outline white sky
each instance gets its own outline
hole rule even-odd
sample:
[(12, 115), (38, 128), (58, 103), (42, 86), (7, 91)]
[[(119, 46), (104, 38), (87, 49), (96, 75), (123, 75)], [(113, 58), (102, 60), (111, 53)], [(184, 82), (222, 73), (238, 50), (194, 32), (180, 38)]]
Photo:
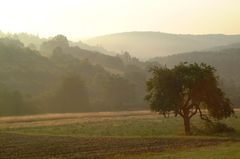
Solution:
[(27, 32), (46, 37), (55, 35), (60, 33), (66, 35), (70, 39), (78, 39), (117, 32), (134, 31), (158, 31), (172, 33), (207, 34), (209, 33), (240, 34), (240, 0), (0, 0), (0, 30), (4, 32)]

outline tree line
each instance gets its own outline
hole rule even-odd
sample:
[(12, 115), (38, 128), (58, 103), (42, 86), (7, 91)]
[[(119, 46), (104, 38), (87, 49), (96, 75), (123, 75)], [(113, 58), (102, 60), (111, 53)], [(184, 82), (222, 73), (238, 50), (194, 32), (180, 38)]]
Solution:
[[(34, 48), (26, 47), (19, 40), (8, 38), (4, 38), (0, 40), (0, 82), (4, 87), (3, 95), (0, 96), (0, 101), (5, 101), (5, 104), (0, 104), (1, 115), (15, 115), (39, 113), (54, 113), (73, 112), (96, 111), (110, 111), (143, 109), (147, 108), (143, 99), (145, 91), (144, 82), (147, 77), (146, 69), (126, 63), (118, 56), (114, 57), (81, 49), (75, 46), (70, 46), (66, 38), (60, 35), (42, 44), (39, 50)], [(11, 100), (6, 100), (12, 96), (12, 100), (17, 102), (12, 105)], [(6, 106), (10, 109), (5, 109)]]
[[(36, 40), (40, 45), (28, 44), (27, 46), (16, 38), (4, 38), (0, 39), (0, 81), (1, 85), (0, 90), (2, 93), (0, 97), (1, 102), (6, 104), (0, 104), (1, 115), (15, 115), (41, 113), (55, 113), (72, 112), (95, 111), (108, 111), (131, 110), (148, 109), (147, 103), (144, 99), (146, 92), (145, 80), (151, 78), (151, 74), (147, 70), (153, 66), (161, 66), (157, 61), (149, 61), (143, 62), (133, 57), (127, 52), (113, 56), (108, 55), (95, 51), (86, 50), (71, 44), (63, 34), (58, 36), (40, 41), (33, 37), (30, 38)], [(220, 87), (231, 92), (230, 87), (239, 90), (231, 85), (221, 85), (221, 76), (220, 83)], [(8, 100), (11, 96), (13, 100)], [(16, 101), (15, 104), (10, 102)]]

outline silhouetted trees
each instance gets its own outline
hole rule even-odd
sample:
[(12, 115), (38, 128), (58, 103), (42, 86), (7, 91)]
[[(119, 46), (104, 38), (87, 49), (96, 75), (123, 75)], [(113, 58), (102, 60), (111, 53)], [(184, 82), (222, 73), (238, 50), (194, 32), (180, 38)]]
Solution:
[[(150, 74), (146, 71), (148, 67), (160, 64), (151, 61), (143, 62), (133, 57), (127, 52), (122, 55), (113, 56), (107, 55), (97, 52), (82, 49), (76, 46), (70, 46), (74, 43), (68, 41), (66, 37), (62, 35), (47, 39), (39, 39), (35, 36), (29, 36), (24, 34), (21, 38), (26, 40), (25, 47), (21, 41), (17, 40), (18, 36), (13, 39), (9, 38), (0, 39), (0, 82), (4, 84), (11, 92), (15, 90), (22, 93), (20, 93), (24, 102), (27, 103), (27, 111), (24, 107), (24, 111), (30, 113), (44, 113), (61, 111), (64, 112), (64, 107), (68, 107), (68, 104), (63, 105), (59, 104), (55, 104), (57, 100), (57, 92), (59, 93), (62, 82), (66, 78), (71, 78), (73, 75), (81, 78), (82, 83), (89, 99), (89, 110), (82, 107), (75, 111), (103, 111), (147, 109), (145, 101), (143, 99), (145, 95), (145, 80), (149, 78)], [(223, 55), (218, 57), (226, 60), (223, 66), (227, 63), (231, 63), (230, 67), (223, 67), (219, 74), (223, 82), (222, 87), (233, 102), (239, 103), (239, 83), (237, 80), (239, 75), (237, 74), (238, 62), (234, 61), (240, 57), (236, 50), (233, 52), (234, 58)], [(43, 42), (41, 49), (49, 53), (47, 57), (43, 56), (43, 52), (38, 50), (39, 46), (38, 42)], [(31, 45), (29, 39), (35, 39)], [(220, 62), (217, 63), (221, 66)], [(22, 109), (23, 107), (18, 107)]]
[[(239, 68), (240, 67), (239, 63), (240, 59), (240, 46), (239, 44), (236, 46), (225, 46), (226, 48), (222, 50), (217, 50), (198, 52), (193, 52), (178, 54), (170, 56), (156, 58), (152, 59), (152, 61), (156, 61), (163, 65), (164, 66), (165, 65), (170, 68), (171, 68), (180, 63), (186, 61), (190, 63), (195, 63), (193, 62), (199, 63), (203, 62), (204, 63), (209, 64), (213, 66), (217, 69), (217, 74), (220, 78), (221, 82), (221, 86), (226, 94), (227, 97), (233, 102), (234, 106), (240, 106), (240, 102), (239, 98), (240, 94), (239, 92), (240, 84), (240, 76), (238, 67)], [(232, 83), (234, 83), (234, 87), (236, 88), (232, 88)], [(233, 47), (237, 47), (238, 45), (238, 48), (230, 48)]]
[[(233, 114), (233, 110), (230, 103), (229, 99), (227, 99), (222, 91), (218, 86), (218, 82), (217, 78), (215, 74), (215, 69), (209, 65), (203, 64), (182, 64), (184, 63), (178, 65), (171, 69), (164, 67), (154, 67), (149, 70), (153, 76), (147, 82), (147, 86), (148, 94), (146, 95), (146, 99), (150, 104), (151, 110), (165, 114), (172, 112), (176, 115), (180, 115), (184, 121), (185, 131), (186, 135), (191, 133), (190, 128), (190, 119), (199, 112), (201, 119), (210, 121), (209, 117), (217, 119), (227, 118)], [(203, 112), (202, 109), (206, 109), (208, 113)]]
[(60, 47), (63, 49), (67, 49), (69, 47), (69, 43), (66, 37), (62, 35), (58, 35), (56, 36), (50, 40), (43, 42), (41, 46), (40, 45), (40, 50), (44, 55), (49, 56), (50, 56), (55, 48)]

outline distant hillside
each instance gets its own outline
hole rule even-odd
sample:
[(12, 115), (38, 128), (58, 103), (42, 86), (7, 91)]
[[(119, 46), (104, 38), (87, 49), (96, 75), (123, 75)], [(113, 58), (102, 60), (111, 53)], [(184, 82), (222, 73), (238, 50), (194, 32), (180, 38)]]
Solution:
[[(240, 49), (234, 48), (232, 49), (225, 49), (220, 51), (202, 52), (192, 52), (179, 54), (167, 56), (165, 57), (160, 57), (151, 59), (151, 61), (156, 61), (160, 63), (161, 65), (165, 65), (169, 67), (173, 67), (175, 65), (180, 63), (181, 62), (187, 62), (192, 63), (196, 62), (199, 63), (203, 62), (215, 66), (222, 78), (230, 79), (228, 78), (236, 79), (240, 79), (239, 69), (240, 67)], [(236, 81), (240, 86), (240, 80), (236, 80)]]
[(101, 111), (134, 110), (145, 109), (146, 105), (143, 99), (145, 92), (145, 81), (147, 77), (147, 73), (144, 68), (145, 64), (134, 58), (127, 53), (123, 55), (113, 56), (101, 54), (101, 53), (82, 49), (77, 46), (72, 47), (65, 36), (59, 35), (51, 39), (47, 40), (40, 45), (40, 51), (24, 46), (24, 44), (14, 38), (0, 38), (0, 115), (13, 115), (39, 113), (81, 112), (82, 111)]
[(83, 41), (80, 41), (76, 42), (70, 42), (70, 45), (73, 46), (77, 46), (81, 48), (81, 49), (90, 50), (88, 51), (93, 51), (97, 52), (95, 51), (103, 53), (107, 55), (116, 55), (116, 54), (115, 52), (111, 52), (102, 47), (97, 46), (93, 46), (87, 45), (88, 44), (81, 42)]
[(39, 48), (42, 42), (46, 41), (47, 40), (46, 38), (42, 38), (37, 35), (34, 35), (26, 33), (5, 33), (0, 31), (0, 38), (9, 38), (19, 40), (26, 46), (36, 49), (40, 49)]
[[(27, 33), (5, 33), (0, 31), (0, 38), (8, 38), (15, 39), (20, 41), (27, 47), (29, 47), (33, 49), (39, 50), (41, 45), (45, 42), (52, 39), (53, 37), (44, 38), (37, 35), (35, 35)], [(83, 49), (91, 51), (100, 52), (109, 55), (116, 55), (116, 53), (107, 51), (107, 50), (101, 47), (97, 46), (91, 46), (84, 43), (80, 41), (75, 42), (71, 41), (69, 41), (69, 45), (72, 46), (77, 46)]]
[(240, 101), (240, 76), (239, 72), (240, 64), (240, 48), (237, 48), (237, 44), (236, 46), (235, 44), (233, 48), (229, 48), (233, 45), (229, 45), (229, 47), (221, 47), (224, 49), (222, 50), (213, 51), (197, 52), (193, 52), (185, 53), (163, 57), (160, 57), (151, 59), (151, 61), (159, 62), (162, 66), (166, 65), (168, 67), (172, 67), (177, 64), (181, 62), (197, 63), (201, 63), (201, 62), (209, 64), (215, 67), (220, 78), (221, 83), (220, 83), (224, 88), (226, 93), (230, 96), (232, 101), (235, 103), (239, 103)]
[(223, 53), (224, 50), (228, 51), (226, 50), (233, 49), (240, 49), (240, 41), (239, 43), (235, 43), (224, 45), (218, 46), (211, 48), (210, 48), (204, 51), (222, 51)]
[(65, 36), (61, 35), (58, 35), (54, 37), (42, 43), (42, 44), (40, 47), (40, 53), (45, 56), (50, 57), (55, 52), (62, 52), (62, 53), (70, 55), (81, 60), (88, 60), (92, 63), (101, 65), (101, 66), (113, 69), (118, 69), (122, 70), (124, 66), (123, 67), (123, 63), (119, 57), (115, 56), (106, 55), (102, 53), (96, 51), (92, 51), (80, 48), (79, 46), (71, 46), (68, 40)]
[(226, 45), (240, 42), (240, 35), (228, 35), (216, 34), (204, 35), (170, 34), (158, 32), (124, 32), (126, 33), (121, 33), (102, 36), (89, 39), (83, 42), (85, 42), (90, 45), (100, 46), (108, 50), (118, 52), (126, 51), (130, 52), (134, 56), (140, 58), (150, 58), (158, 56), (165, 56), (183, 52), (197, 51), (206, 49), (222, 45)]
[(20, 41), (9, 39), (0, 39), (0, 83), (1, 83), (14, 90), (22, 91), (25, 93), (29, 93), (38, 92), (43, 90), (47, 88), (54, 83), (55, 80), (59, 78), (60, 70), (55, 66), (51, 63), (49, 61), (46, 57), (41, 56), (38, 51), (34, 51), (26, 47), (23, 47), (23, 45)]

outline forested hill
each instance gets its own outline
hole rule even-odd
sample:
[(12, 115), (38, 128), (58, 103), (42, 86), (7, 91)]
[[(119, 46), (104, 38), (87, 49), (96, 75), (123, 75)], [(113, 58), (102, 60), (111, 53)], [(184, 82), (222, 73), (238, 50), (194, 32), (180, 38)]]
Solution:
[[(144, 101), (145, 87), (145, 81), (147, 77), (147, 73), (145, 69), (145, 64), (132, 57), (127, 53), (123, 55), (113, 56), (105, 55), (100, 53), (82, 49), (76, 46), (72, 47), (64, 36), (60, 35), (45, 41), (40, 46), (40, 51), (33, 48), (26, 47), (18, 40), (6, 38), (0, 39), (0, 115), (16, 115), (21, 114), (44, 113), (74, 112), (91, 111), (107, 111), (128, 110), (147, 109)], [(42, 56), (47, 54), (49, 56)]]
[(105, 54), (99, 52), (87, 50), (81, 48), (77, 46), (70, 46), (69, 42), (65, 36), (61, 35), (58, 35), (54, 37), (53, 38), (43, 42), (40, 46), (40, 50), (39, 48), (40, 54), (42, 54), (44, 56), (50, 57), (54, 54), (59, 53), (70, 55), (78, 59), (82, 60), (86, 59), (90, 61), (93, 64), (98, 64), (104, 67), (113, 69), (122, 70), (124, 69), (124, 65), (120, 58), (116, 56), (105, 55)]
[(215, 66), (221, 79), (221, 86), (235, 105), (240, 105), (240, 98), (239, 85), (240, 77), (238, 72), (240, 56), (240, 49), (237, 47), (231, 48), (224, 48), (224, 50), (207, 52), (194, 52), (152, 59), (151, 61), (143, 62), (132, 56), (127, 52), (113, 56), (108, 55), (95, 51), (83, 49), (77, 46), (73, 46), (64, 35), (59, 35), (52, 38), (43, 40), (39, 47), (27, 46), (15, 38), (4, 38), (0, 39), (0, 115), (15, 115), (39, 113), (61, 113), (91, 111), (108, 111), (131, 110), (147, 109), (148, 108), (144, 100), (145, 92), (145, 82), (149, 76), (147, 71), (150, 66), (155, 65), (166, 65), (171, 67), (180, 62), (204, 62)]
[(194, 52), (185, 53), (179, 54), (163, 57), (159, 57), (151, 59), (151, 61), (159, 62), (162, 66), (166, 65), (168, 67), (172, 67), (177, 64), (181, 62), (185, 62), (194, 63), (194, 62), (201, 63), (201, 62), (209, 64), (213, 66), (217, 69), (217, 72), (221, 81), (222, 86), (226, 89), (225, 90), (231, 97), (233, 101), (239, 103), (240, 99), (240, 76), (239, 72), (240, 64), (240, 48), (236, 45), (231, 45), (222, 47), (221, 46), (222, 50), (217, 48), (216, 51)]
[[(44, 38), (37, 35), (35, 35), (27, 33), (5, 33), (0, 31), (0, 38), (9, 38), (21, 41), (26, 47), (29, 47), (33, 49), (37, 49), (38, 50), (42, 44), (42, 43), (52, 39), (55, 37)], [(110, 55), (116, 55), (117, 53), (107, 51), (107, 50), (102, 47), (98, 46), (94, 46), (88, 45), (87, 44), (80, 41), (75, 42), (71, 41), (69, 41), (69, 44), (72, 46), (77, 46), (83, 49), (91, 51), (99, 52)]]
[(184, 52), (197, 51), (214, 47), (222, 45), (226, 45), (234, 43), (240, 43), (240, 35), (225, 35), (219, 34), (199, 35), (177, 34), (172, 34), (157, 32), (126, 32), (124, 33), (120, 33), (102, 36), (89, 39), (85, 41), (88, 44), (101, 46), (108, 50), (114, 51), (116, 52), (127, 51), (131, 52), (133, 56), (146, 59), (151, 58), (158, 56), (165, 56), (179, 53)]

